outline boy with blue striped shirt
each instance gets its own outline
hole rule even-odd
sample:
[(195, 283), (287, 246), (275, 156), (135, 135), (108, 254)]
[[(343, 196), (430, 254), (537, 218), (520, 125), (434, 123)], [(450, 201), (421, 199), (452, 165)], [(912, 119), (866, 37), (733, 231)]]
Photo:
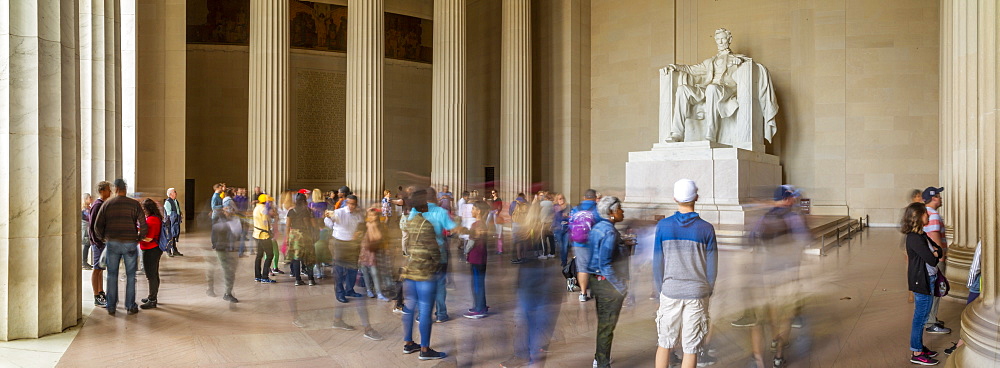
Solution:
[(674, 184), (674, 199), (678, 204), (678, 211), (673, 215), (659, 221), (656, 227), (653, 262), (654, 282), (660, 301), (656, 319), (658, 334), (658, 345), (655, 363), (656, 368), (666, 368), (669, 362), (670, 350), (680, 341), (683, 352), (682, 368), (694, 368), (697, 362), (697, 354), (709, 330), (708, 301), (713, 292), (717, 273), (718, 259), (715, 228), (694, 211), (698, 188), (693, 180), (681, 179)]

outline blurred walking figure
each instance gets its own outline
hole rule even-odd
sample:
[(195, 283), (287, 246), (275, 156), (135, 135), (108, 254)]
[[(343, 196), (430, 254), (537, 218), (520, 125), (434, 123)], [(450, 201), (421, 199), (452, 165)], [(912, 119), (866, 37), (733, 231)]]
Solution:
[(495, 225), (495, 236), (497, 244), (497, 254), (503, 254), (503, 230), (504, 226), (503, 213), (503, 202), (496, 190), (491, 190), (490, 196), (486, 199), (489, 203), (491, 208), (487, 221)]
[[(424, 217), (429, 213), (428, 198), (434, 195), (425, 190), (416, 190), (410, 194), (409, 203), (412, 209), (407, 221), (408, 242), (406, 246), (409, 257), (401, 277), (404, 281), (403, 289), (405, 294), (402, 320), (404, 340), (403, 353), (408, 354), (419, 352), (419, 360), (442, 359), (448, 355), (443, 352), (438, 352), (430, 348), (431, 331), (433, 323), (432, 310), (438, 290), (438, 279), (444, 276), (438, 271), (443, 267), (442, 260), (443, 256), (435, 225)], [(413, 324), (415, 314), (419, 314), (419, 329), (421, 340), (418, 345), (413, 339)]]
[(611, 348), (620, 312), (628, 291), (629, 268), (629, 252), (619, 232), (614, 225), (624, 220), (624, 213), (619, 198), (612, 196), (608, 196), (601, 199), (597, 206), (597, 210), (601, 217), (594, 225), (589, 233), (588, 240), (592, 254), (589, 270), (592, 288), (595, 300), (598, 320), (596, 349), (594, 367), (603, 368), (610, 367)]
[[(371, 208), (365, 212), (364, 222), (358, 223), (354, 226), (355, 231), (354, 238), (359, 239), (346, 242), (339, 240), (334, 253), (338, 270), (353, 270), (355, 276), (360, 266), (368, 288), (369, 298), (375, 297), (373, 290), (378, 290), (379, 281), (376, 269), (376, 258), (383, 241), (384, 227), (379, 220), (377, 208)], [(367, 300), (362, 297), (353, 302), (361, 323), (365, 330), (364, 337), (376, 341), (384, 339), (371, 325), (368, 317)], [(344, 306), (335, 306), (334, 313), (334, 319), (331, 328), (350, 331), (356, 329), (343, 321)], [(334, 216), (342, 215), (346, 211), (352, 211), (351, 216), (360, 216), (361, 211), (356, 210), (356, 196), (349, 195), (347, 207), (334, 211)], [(342, 272), (337, 272), (337, 298), (341, 303), (345, 293), (339, 289), (344, 281)], [(344, 224), (346, 220), (338, 217), (337, 224)], [(388, 300), (383, 295), (378, 291), (381, 300)], [(350, 257), (355, 257), (353, 262), (347, 261)], [(360, 296), (353, 292), (353, 285), (349, 292)]]
[(802, 250), (810, 240), (809, 231), (801, 215), (792, 209), (799, 196), (799, 192), (789, 185), (783, 185), (776, 188), (773, 196), (774, 206), (757, 223), (752, 232), (755, 247), (753, 267), (757, 273), (750, 285), (745, 286), (751, 290), (756, 301), (752, 307), (757, 320), (751, 331), (751, 339), (754, 364), (764, 368), (763, 343), (765, 320), (772, 332), (771, 348), (775, 352), (773, 363), (775, 367), (785, 366), (784, 349), (790, 342), (791, 325), (798, 305), (801, 261)]
[(695, 210), (695, 204), (698, 199), (698, 189), (694, 181), (682, 178), (674, 184), (674, 199), (678, 205), (678, 212), (659, 221), (656, 228), (653, 247), (653, 264), (654, 284), (659, 295), (659, 306), (656, 317), (658, 339), (655, 366), (659, 368), (667, 368), (672, 349), (680, 342), (683, 354), (682, 368), (693, 368), (697, 365), (698, 354), (709, 331), (709, 299), (713, 293), (717, 274), (718, 256), (715, 231), (713, 226), (701, 218)]
[(93, 230), (97, 238), (104, 240), (107, 247), (107, 266), (108, 270), (107, 285), (107, 310), (110, 315), (115, 315), (118, 298), (118, 281), (119, 265), (124, 259), (126, 280), (125, 306), (129, 315), (138, 313), (139, 309), (135, 299), (135, 277), (137, 269), (138, 255), (137, 241), (152, 241), (147, 236), (147, 226), (143, 210), (139, 202), (134, 199), (127, 197), (127, 190), (125, 181), (117, 178), (114, 183), (116, 196), (108, 200), (102, 205), (95, 221)]
[(308, 206), (305, 194), (295, 193), (295, 206), (289, 210), (287, 215), (288, 231), (289, 256), (292, 260), (291, 267), (291, 273), (295, 280), (295, 286), (307, 285), (302, 279), (303, 272), (309, 277), (308, 285), (313, 287), (316, 283), (312, 267), (316, 260), (315, 245), (318, 229), (317, 222)]
[(472, 283), (473, 307), (463, 316), (472, 319), (478, 319), (486, 317), (488, 310), (486, 299), (485, 281), (486, 273), (487, 256), (488, 252), (486, 245), (489, 231), (485, 219), (490, 208), (484, 201), (477, 201), (472, 204), (471, 216), (476, 220), (470, 225), (470, 240), (472, 244), (467, 254), (467, 260), (470, 265), (472, 278)]
[(530, 228), (528, 220), (528, 215), (530, 211), (530, 204), (526, 199), (524, 193), (518, 193), (514, 201), (511, 201), (508, 210), (511, 220), (512, 229), (511, 234), (514, 247), (514, 253), (510, 263), (517, 264), (524, 262), (524, 251), (527, 246), (525, 243), (530, 243)]
[(591, 257), (591, 250), (588, 243), (589, 233), (593, 226), (601, 217), (596, 211), (596, 204), (597, 194), (595, 190), (591, 189), (587, 189), (584, 193), (581, 203), (570, 212), (569, 220), (567, 225), (567, 229), (569, 239), (573, 244), (573, 251), (577, 268), (577, 280), (580, 286), (580, 291), (579, 302), (585, 302), (590, 299), (588, 292), (589, 275), (587, 271), (589, 268)]
[(569, 214), (571, 210), (571, 206), (566, 200), (564, 194), (558, 193), (554, 195), (554, 204), (552, 210), (553, 214), (552, 221), (552, 228), (553, 236), (558, 245), (560, 256), (561, 266), (566, 266), (568, 259), (568, 255), (570, 247), (567, 228), (568, 226)]
[(901, 230), (905, 235), (906, 248), (908, 257), (908, 267), (907, 274), (909, 290), (915, 293), (914, 311), (910, 334), (910, 362), (914, 364), (927, 365), (935, 365), (939, 362), (933, 358), (938, 353), (928, 349), (923, 343), (924, 325), (931, 311), (937, 289), (935, 285), (941, 271), (938, 267), (944, 260), (944, 251), (925, 231), (929, 221), (929, 215), (927, 209), (923, 204), (913, 203), (906, 207), (901, 223)]
[(378, 261), (382, 258), (382, 253), (385, 252), (385, 246), (387, 234), (387, 229), (380, 219), (380, 210), (375, 207), (371, 207), (365, 213), (365, 222), (361, 227), (363, 234), (361, 237), (361, 249), (358, 264), (364, 280), (368, 298), (377, 298), (382, 301), (390, 300), (383, 295), (382, 285), (379, 268), (381, 266)]
[[(237, 258), (228, 253), (242, 231), (237, 219), (238, 215), (235, 206), (223, 204), (215, 215), (212, 226), (211, 235), (211, 246), (216, 256), (207, 257), (206, 277), (208, 285), (206, 295), (216, 297), (215, 288), (215, 275), (221, 268), (225, 290), (222, 299), (231, 303), (239, 303), (232, 292), (234, 284)], [(225, 192), (219, 192), (219, 199), (224, 199)]]
[(537, 237), (541, 247), (540, 259), (555, 258), (555, 240), (552, 227), (553, 221), (553, 210), (554, 204), (552, 196), (550, 193), (543, 191), (539, 193), (538, 202), (538, 218), (539, 224)]
[[(257, 203), (253, 211), (253, 237), (256, 245), (257, 252), (254, 263), (254, 267), (255, 281), (262, 283), (275, 283), (276, 281), (270, 278), (267, 272), (275, 258), (273, 242), (273, 235), (270, 215), (267, 209), (267, 204), (272, 201), (267, 194), (260, 194), (257, 198)], [(262, 259), (264, 262), (262, 271)]]
[(167, 197), (164, 201), (163, 205), (164, 211), (163, 217), (168, 225), (169, 233), (168, 232), (170, 248), (166, 251), (169, 257), (180, 256), (184, 256), (179, 251), (176, 244), (179, 240), (179, 235), (181, 231), (181, 225), (183, 221), (181, 208), (177, 199), (177, 193), (174, 187), (167, 190)]

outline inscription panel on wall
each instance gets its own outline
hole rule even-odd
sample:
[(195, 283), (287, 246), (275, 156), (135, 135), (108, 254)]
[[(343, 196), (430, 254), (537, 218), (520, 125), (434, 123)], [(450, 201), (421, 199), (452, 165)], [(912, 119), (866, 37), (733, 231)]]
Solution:
[(320, 182), (325, 183), (343, 181), (345, 177), (346, 148), (345, 137), (346, 113), (346, 73), (309, 69), (296, 69), (295, 74), (294, 112), (295, 120), (295, 146), (293, 150), (296, 161), (294, 166), (296, 171), (294, 178), (302, 182)]

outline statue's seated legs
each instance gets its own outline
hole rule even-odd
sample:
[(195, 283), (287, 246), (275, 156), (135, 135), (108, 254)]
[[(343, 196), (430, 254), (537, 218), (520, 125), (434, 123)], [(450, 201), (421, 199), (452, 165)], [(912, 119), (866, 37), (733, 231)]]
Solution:
[(677, 85), (671, 128), (671, 140), (677, 142), (684, 141), (685, 126), (690, 118), (697, 115), (697, 111), (692, 112), (693, 108), (702, 104), (703, 114), (700, 118), (705, 120), (707, 127), (705, 140), (718, 141), (719, 124), (722, 119), (733, 115), (738, 107), (735, 97), (735, 90), (718, 84), (710, 84), (705, 87), (686, 85)]

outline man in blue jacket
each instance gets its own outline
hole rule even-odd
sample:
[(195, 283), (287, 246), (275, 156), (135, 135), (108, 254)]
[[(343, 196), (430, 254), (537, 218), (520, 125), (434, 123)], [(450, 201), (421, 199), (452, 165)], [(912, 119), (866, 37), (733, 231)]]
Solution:
[(667, 368), (671, 349), (680, 342), (684, 353), (681, 367), (694, 367), (697, 362), (697, 355), (708, 332), (708, 301), (713, 292), (717, 273), (718, 260), (715, 228), (695, 212), (695, 203), (698, 199), (696, 182), (688, 179), (681, 179), (674, 184), (674, 199), (678, 204), (678, 211), (673, 215), (659, 221), (656, 228), (653, 261), (654, 284), (660, 300), (656, 321), (658, 333), (658, 346), (655, 361), (656, 368)]

